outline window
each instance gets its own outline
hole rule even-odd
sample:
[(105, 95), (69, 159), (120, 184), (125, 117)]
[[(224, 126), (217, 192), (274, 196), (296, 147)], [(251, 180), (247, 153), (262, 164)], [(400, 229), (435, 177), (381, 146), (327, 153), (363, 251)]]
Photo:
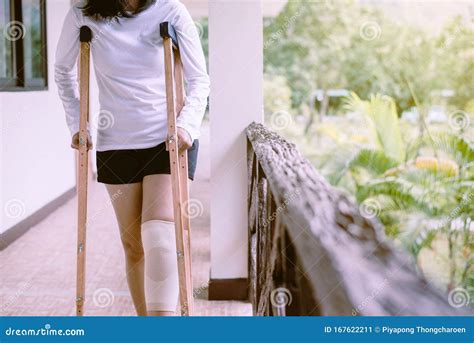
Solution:
[(46, 38), (46, 0), (0, 0), (0, 91), (25, 90), (45, 89), (47, 86), (47, 61)]

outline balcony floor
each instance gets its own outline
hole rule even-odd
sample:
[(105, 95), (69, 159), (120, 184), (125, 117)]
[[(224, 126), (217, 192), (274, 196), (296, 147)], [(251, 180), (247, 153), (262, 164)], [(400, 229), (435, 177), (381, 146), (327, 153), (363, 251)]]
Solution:
[[(76, 197), (63, 205), (7, 248), (0, 253), (1, 266), (0, 297), (0, 315), (21, 316), (68, 316), (75, 315), (76, 217)], [(113, 210), (104, 186), (93, 181), (89, 188), (89, 224), (87, 241), (86, 314), (92, 316), (135, 316), (125, 277), (123, 254)], [(207, 296), (210, 262), (209, 197), (210, 182), (209, 177), (209, 138), (208, 129), (204, 127), (200, 148), (200, 157), (196, 179), (192, 186), (191, 198), (197, 199), (203, 204), (204, 210), (202, 215), (193, 220), (192, 242), (193, 246), (193, 273), (196, 315), (207, 316), (251, 316), (252, 312), (250, 303), (227, 301), (208, 301)]]

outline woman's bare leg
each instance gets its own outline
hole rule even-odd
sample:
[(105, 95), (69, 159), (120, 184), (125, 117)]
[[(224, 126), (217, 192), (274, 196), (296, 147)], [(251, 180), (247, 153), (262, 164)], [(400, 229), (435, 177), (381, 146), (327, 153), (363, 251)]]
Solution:
[(112, 201), (119, 227), (122, 244), (124, 249), (126, 265), (126, 275), (129, 288), (135, 309), (138, 316), (147, 316), (144, 288), (144, 255), (141, 237), (141, 222), (142, 200), (142, 183), (132, 183), (134, 184), (112, 185), (106, 185), (107, 190)]
[[(146, 222), (152, 220), (159, 220), (173, 222), (174, 220), (172, 195), (171, 180), (171, 175), (159, 174), (157, 175), (150, 175), (145, 177), (143, 181), (143, 197), (142, 218), (142, 222)], [(176, 312), (166, 311), (148, 311), (148, 316), (174, 316)]]

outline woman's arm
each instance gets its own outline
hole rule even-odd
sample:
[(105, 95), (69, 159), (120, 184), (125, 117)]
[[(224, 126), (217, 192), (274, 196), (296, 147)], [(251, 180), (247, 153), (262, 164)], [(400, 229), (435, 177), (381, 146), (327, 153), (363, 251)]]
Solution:
[(80, 24), (77, 16), (76, 9), (71, 8), (67, 14), (64, 21), (56, 52), (55, 69), (55, 81), (57, 85), (60, 98), (62, 100), (66, 116), (66, 121), (72, 136), (76, 134), (79, 130), (80, 108), (76, 64), (80, 48), (79, 35)]
[(183, 67), (184, 76), (187, 87), (186, 97), (184, 106), (177, 120), (177, 126), (186, 130), (190, 135), (192, 140), (199, 138), (201, 124), (207, 105), (207, 98), (209, 94), (210, 83), (206, 68), (206, 63), (200, 40), (199, 34), (193, 20), (184, 5), (176, 1), (174, 19), (171, 21), (177, 33)]

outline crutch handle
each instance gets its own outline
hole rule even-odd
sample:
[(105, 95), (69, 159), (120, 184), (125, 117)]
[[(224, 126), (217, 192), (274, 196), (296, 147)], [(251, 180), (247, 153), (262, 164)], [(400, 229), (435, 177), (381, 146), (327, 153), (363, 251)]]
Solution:
[(162, 22), (160, 25), (160, 34), (163, 39), (167, 38), (171, 39), (174, 46), (174, 48), (178, 49), (179, 45), (178, 46), (178, 41), (175, 29), (173, 27), (170, 22)]

